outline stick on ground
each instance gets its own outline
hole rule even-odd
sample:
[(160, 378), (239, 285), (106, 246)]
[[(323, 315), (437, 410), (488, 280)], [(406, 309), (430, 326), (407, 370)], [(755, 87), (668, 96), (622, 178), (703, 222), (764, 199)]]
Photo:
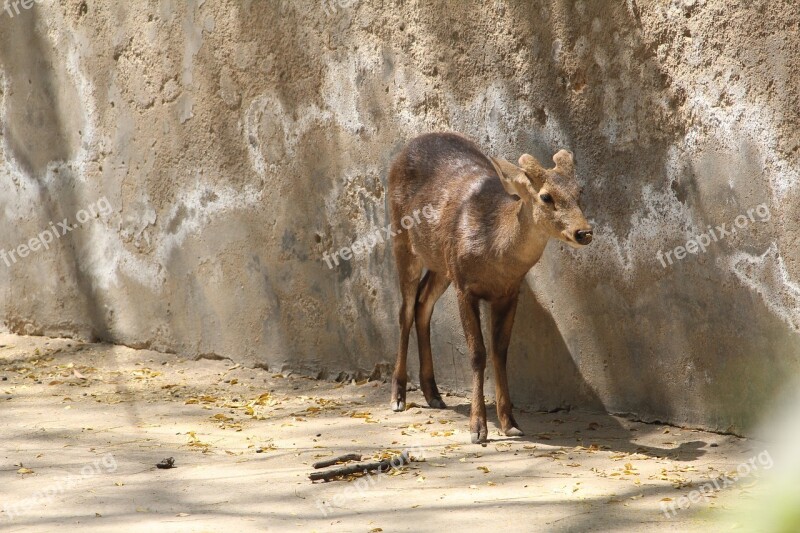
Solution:
[(350, 461), (360, 461), (362, 458), (361, 454), (346, 454), (346, 455), (317, 462), (312, 465), (314, 469), (325, 468), (334, 465), (338, 463), (344, 463)]
[(316, 481), (320, 480), (329, 481), (335, 478), (358, 473), (364, 473), (372, 471), (386, 472), (392, 468), (397, 468), (410, 462), (407, 452), (402, 454), (393, 456), (391, 459), (387, 459), (375, 462), (354, 464), (321, 472), (314, 472), (308, 475), (311, 481)]

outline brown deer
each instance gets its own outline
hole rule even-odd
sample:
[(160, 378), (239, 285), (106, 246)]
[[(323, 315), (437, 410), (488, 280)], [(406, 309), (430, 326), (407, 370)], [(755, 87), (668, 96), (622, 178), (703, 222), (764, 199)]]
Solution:
[(491, 356), (494, 366), (497, 414), (502, 431), (509, 436), (523, 435), (514, 418), (509, 394), (506, 367), (507, 354), (520, 286), (526, 274), (540, 259), (549, 238), (556, 238), (578, 247), (589, 244), (594, 235), (579, 206), (580, 187), (576, 180), (573, 154), (562, 149), (552, 158), (557, 166), (546, 171), (534, 157), (527, 154), (520, 156), (519, 166), (484, 155), (475, 143), (456, 133), (433, 133), (420, 136), (411, 141), (394, 161), (389, 174), (389, 198), (392, 224), (398, 228), (403, 216), (431, 205), (437, 216), (430, 221), (398, 233), (393, 242), (402, 296), (400, 315), (400, 340), (392, 386), (391, 406), (394, 411), (405, 410), (407, 378), (406, 364), (410, 329), (415, 320), (419, 349), (421, 387), (429, 407), (446, 408), (435, 382), (430, 339), (430, 321), (435, 304), (452, 282), (455, 287), (462, 325), (470, 355), (473, 374), (470, 428), (472, 443), (487, 441), (487, 423), (483, 389), (486, 354), (480, 323), (479, 301), (488, 300), (491, 311)]

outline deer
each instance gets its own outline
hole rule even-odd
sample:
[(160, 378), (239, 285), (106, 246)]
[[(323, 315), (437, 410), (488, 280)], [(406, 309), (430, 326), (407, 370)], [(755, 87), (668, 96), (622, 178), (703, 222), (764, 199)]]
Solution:
[(549, 238), (558, 239), (577, 249), (587, 245), (593, 240), (593, 229), (586, 220), (579, 204), (581, 189), (575, 175), (575, 160), (572, 152), (562, 148), (552, 157), (556, 167), (547, 170), (531, 155), (523, 154), (515, 165), (503, 159), (486, 156), (475, 142), (457, 133), (441, 132), (422, 135), (411, 140), (393, 161), (388, 176), (388, 199), (392, 224), (397, 228), (404, 215), (431, 205), (436, 217), (398, 233), (392, 242), (402, 300), (399, 313), (400, 339), (392, 380), (391, 409), (396, 412), (406, 410), (407, 356), (411, 328), (415, 323), (418, 345), (420, 386), (429, 408), (446, 409), (435, 380), (431, 346), (430, 323), (435, 304), (452, 283), (454, 287), (472, 370), (472, 390), (469, 428), (471, 443), (487, 443), (488, 434), (484, 389), (484, 377), (487, 355), (480, 323), (480, 300), (488, 301), (490, 313), (490, 354), (494, 370), (497, 415), (501, 431), (507, 436), (524, 436), (513, 415), (506, 368), (507, 356), (521, 285), (527, 273), (541, 258)]

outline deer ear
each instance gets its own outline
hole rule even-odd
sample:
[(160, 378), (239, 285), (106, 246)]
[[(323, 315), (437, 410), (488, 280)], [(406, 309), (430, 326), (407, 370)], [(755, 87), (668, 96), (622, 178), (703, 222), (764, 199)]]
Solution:
[(520, 165), (531, 181), (535, 189), (539, 190), (545, 182), (546, 176), (546, 171), (536, 158), (528, 154), (523, 154), (519, 159), (519, 163)]
[(529, 189), (530, 181), (525, 174), (524, 170), (503, 159), (489, 158), (492, 163), (506, 192), (511, 195), (516, 195), (525, 200), (531, 198), (532, 194), (531, 190)]
[(575, 172), (575, 166), (573, 152), (563, 149), (562, 149), (553, 156), (553, 160), (556, 165), (555, 170), (560, 173), (569, 176), (574, 176)]

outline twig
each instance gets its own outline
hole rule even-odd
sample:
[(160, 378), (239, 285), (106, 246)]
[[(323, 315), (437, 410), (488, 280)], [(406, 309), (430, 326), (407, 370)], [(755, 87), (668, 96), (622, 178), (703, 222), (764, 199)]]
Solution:
[(361, 454), (346, 454), (346, 455), (317, 462), (312, 465), (314, 469), (325, 468), (334, 465), (338, 463), (344, 463), (350, 461), (360, 461), (362, 458)]
[(381, 461), (368, 463), (360, 463), (330, 470), (321, 472), (314, 472), (308, 475), (311, 481), (323, 480), (328, 481), (335, 478), (358, 473), (366, 473), (372, 471), (386, 472), (391, 468), (395, 468), (409, 463), (410, 459), (407, 453), (403, 453)]

